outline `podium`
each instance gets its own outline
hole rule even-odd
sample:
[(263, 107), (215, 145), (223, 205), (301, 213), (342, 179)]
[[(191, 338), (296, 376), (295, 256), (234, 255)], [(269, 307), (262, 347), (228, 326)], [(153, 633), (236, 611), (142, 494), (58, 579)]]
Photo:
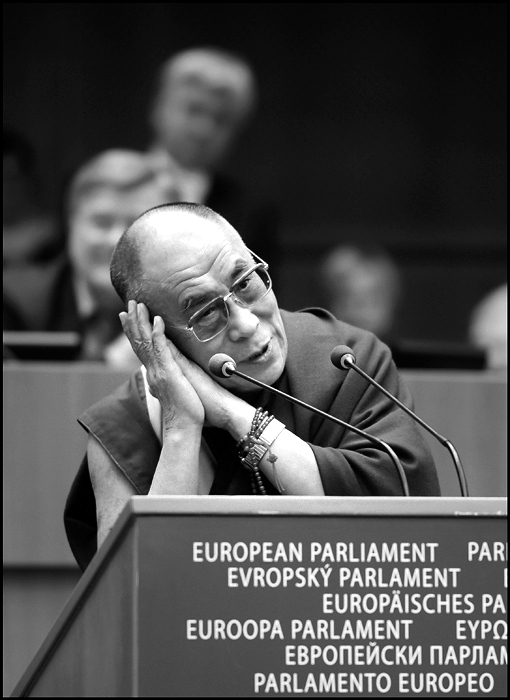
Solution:
[(46, 639), (13, 692), (14, 697), (242, 697), (272, 695), (297, 695), (365, 697), (472, 696), (507, 697), (506, 666), (506, 498), (479, 498), (179, 496), (165, 497), (135, 496), (130, 501), (73, 592)]

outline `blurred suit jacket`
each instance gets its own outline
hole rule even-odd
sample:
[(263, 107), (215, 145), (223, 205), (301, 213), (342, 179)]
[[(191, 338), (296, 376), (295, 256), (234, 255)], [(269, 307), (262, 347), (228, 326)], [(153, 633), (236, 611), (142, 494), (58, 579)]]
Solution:
[(276, 205), (272, 202), (254, 194), (241, 184), (230, 177), (222, 174), (215, 174), (212, 179), (210, 191), (204, 203), (209, 207), (224, 217), (239, 233), (248, 247), (269, 264), (274, 288), (278, 294), (279, 282), (279, 274), (283, 256), (280, 240), (279, 226), (280, 222)]

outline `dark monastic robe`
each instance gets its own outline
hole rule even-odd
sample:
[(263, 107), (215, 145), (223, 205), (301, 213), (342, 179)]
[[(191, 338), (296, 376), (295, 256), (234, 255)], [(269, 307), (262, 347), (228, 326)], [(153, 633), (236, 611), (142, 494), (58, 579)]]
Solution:
[[(331, 350), (338, 344), (348, 345), (353, 351), (358, 365), (407, 406), (413, 408), (413, 400), (409, 390), (398, 373), (387, 346), (372, 334), (339, 321), (323, 309), (309, 309), (302, 312), (281, 312), (289, 345), (285, 369), (275, 387), (387, 442), (398, 456), (405, 471), (411, 496), (439, 496), (441, 491), (430, 451), (415, 422), (403, 411), (353, 370), (338, 370), (330, 361)], [(262, 406), (294, 433), (309, 444), (316, 458), (326, 496), (403, 496), (402, 482), (395, 465), (388, 453), (362, 436), (265, 390), (250, 398), (251, 403)], [(141, 495), (148, 494), (162, 448), (149, 420), (141, 374), (139, 370), (116, 391), (87, 410), (79, 419), (80, 424), (101, 443), (117, 466)], [(68, 497), (64, 517), (67, 536), (72, 550), (81, 568), (85, 569), (97, 549), (97, 530), (95, 501), (85, 456)], [(237, 455), (234, 439), (224, 430), (204, 427), (203, 435), (218, 463), (210, 494), (251, 495), (250, 475), (242, 466)], [(266, 479), (266, 491), (271, 494), (278, 493)]]

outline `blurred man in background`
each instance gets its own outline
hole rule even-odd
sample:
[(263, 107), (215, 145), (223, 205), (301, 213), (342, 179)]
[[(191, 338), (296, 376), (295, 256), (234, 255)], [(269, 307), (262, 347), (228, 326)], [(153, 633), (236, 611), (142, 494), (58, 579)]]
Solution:
[(320, 271), (320, 278), (325, 296), (326, 307), (340, 320), (372, 332), (385, 342), (390, 343), (395, 340), (398, 310), (401, 292), (400, 272), (392, 259), (383, 249), (373, 245), (355, 244), (349, 242), (338, 246), (329, 252), (322, 264)]
[(276, 208), (260, 196), (260, 182), (251, 191), (223, 172), (225, 162), (236, 141), (254, 114), (257, 98), (256, 78), (250, 65), (240, 56), (215, 47), (194, 47), (171, 56), (159, 69), (155, 94), (149, 113), (149, 123), (154, 137), (148, 153), (163, 179), (168, 176), (178, 191), (178, 200), (206, 204), (227, 218), (241, 233), (248, 246), (256, 247), (260, 254), (270, 264), (276, 279), (279, 261)]
[(66, 204), (68, 229), (67, 238), (67, 254), (53, 291), (48, 331), (77, 331), (82, 339), (79, 360), (102, 361), (117, 369), (129, 369), (139, 365), (123, 334), (118, 315), (124, 309), (111, 284), (109, 270), (112, 253), (121, 235), (141, 213), (155, 206), (176, 200), (168, 178), (162, 183), (145, 154), (130, 150), (112, 149), (101, 153), (84, 164), (76, 173), (70, 184)]

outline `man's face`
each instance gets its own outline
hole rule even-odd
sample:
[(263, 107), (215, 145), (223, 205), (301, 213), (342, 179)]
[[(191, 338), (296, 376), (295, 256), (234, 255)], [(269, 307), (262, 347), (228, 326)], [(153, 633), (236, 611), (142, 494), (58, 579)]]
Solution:
[(182, 166), (192, 169), (208, 169), (214, 167), (225, 155), (237, 130), (239, 119), (237, 101), (230, 88), (212, 86), (198, 79), (164, 86), (157, 100), (152, 116), (152, 125), (158, 139), (169, 152)]
[(111, 284), (110, 275), (110, 263), (114, 249), (121, 235), (142, 212), (163, 202), (162, 195), (154, 185), (149, 183), (136, 189), (120, 191), (112, 187), (104, 187), (93, 191), (78, 203), (70, 218), (69, 253), (75, 270), (79, 272), (92, 288), (110, 293), (113, 298), (117, 296)]
[[(153, 315), (161, 315), (167, 328), (167, 335), (184, 354), (209, 373), (208, 364), (211, 357), (217, 353), (225, 353), (235, 360), (238, 370), (268, 384), (273, 384), (283, 372), (287, 355), (287, 340), (276, 299), (272, 291), (251, 307), (242, 307), (230, 298), (227, 302), (230, 314), (228, 326), (218, 336), (206, 342), (200, 342), (190, 331), (172, 328), (176, 326), (184, 328), (191, 316), (216, 297), (228, 294), (230, 287), (255, 262), (249, 252), (240, 241), (221, 232), (216, 224), (190, 216), (194, 230), (165, 246), (163, 239), (147, 254), (145, 269), (150, 270), (153, 302), (150, 310)], [(241, 393), (253, 392), (254, 387), (245, 380), (235, 377), (216, 380), (228, 389)]]
[(384, 336), (391, 331), (394, 318), (396, 302), (393, 287), (384, 274), (374, 267), (366, 267), (358, 266), (353, 268), (352, 275), (342, 281), (343, 283), (338, 291), (338, 296), (331, 309), (337, 318), (351, 324), (372, 332), (379, 336)]

